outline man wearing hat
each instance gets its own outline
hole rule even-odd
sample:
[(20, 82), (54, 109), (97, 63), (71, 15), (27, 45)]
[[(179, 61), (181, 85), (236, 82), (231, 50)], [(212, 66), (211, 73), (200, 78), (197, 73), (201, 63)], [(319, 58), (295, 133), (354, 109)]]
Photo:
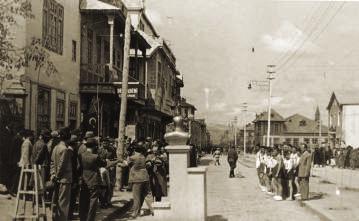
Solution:
[(72, 157), (71, 162), (72, 160), (72, 175), (71, 194), (69, 210), (69, 220), (72, 220), (74, 208), (76, 203), (77, 196), (79, 193), (80, 188), (79, 185), (79, 177), (80, 175), (78, 167), (79, 167), (78, 158), (78, 154), (79, 140), (77, 135), (72, 134), (70, 139), (67, 144), (68, 144), (68, 149), (71, 153)]
[(51, 179), (56, 183), (54, 192), (53, 197), (53, 221), (61, 221), (68, 220), (69, 208), (71, 194), (72, 172), (72, 155), (71, 151), (69, 151), (65, 142), (70, 139), (70, 132), (68, 128), (64, 128), (59, 131), (59, 136), (60, 142), (55, 147), (52, 154), (51, 159)]
[(79, 154), (79, 160), (81, 163), (81, 178), (80, 203), (80, 221), (94, 221), (95, 219), (98, 201), (99, 193), (99, 188), (101, 184), (101, 178), (99, 170), (102, 167), (109, 167), (118, 163), (118, 161), (108, 163), (97, 154), (98, 143), (95, 137), (90, 137), (86, 139), (85, 147), (86, 145), (86, 151)]
[(139, 142), (135, 147), (135, 151), (133, 155), (129, 157), (129, 164), (132, 165), (129, 176), (129, 183), (132, 183), (132, 189), (134, 202), (133, 205), (133, 209), (132, 218), (136, 218), (139, 214), (143, 203), (148, 193), (149, 189), (149, 177), (148, 173), (146, 169), (146, 159), (144, 155), (145, 149), (143, 142)]
[(41, 166), (42, 183), (43, 182), (45, 182), (49, 180), (50, 174), (50, 165), (51, 161), (49, 151), (48, 153), (47, 143), (50, 139), (50, 131), (47, 129), (42, 129), (40, 132), (38, 139), (35, 143), (33, 147), (31, 159), (32, 164)]

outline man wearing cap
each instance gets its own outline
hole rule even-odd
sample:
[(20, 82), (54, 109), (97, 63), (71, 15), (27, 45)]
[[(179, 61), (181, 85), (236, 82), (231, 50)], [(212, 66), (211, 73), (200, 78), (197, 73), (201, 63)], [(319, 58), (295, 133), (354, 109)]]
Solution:
[(72, 159), (71, 152), (69, 151), (65, 142), (70, 139), (70, 132), (68, 128), (64, 128), (59, 131), (59, 137), (60, 141), (58, 145), (56, 145), (53, 151), (51, 158), (51, 179), (56, 183), (55, 187), (55, 191), (53, 195), (53, 221), (61, 221), (68, 220), (69, 208), (71, 194), (72, 172)]

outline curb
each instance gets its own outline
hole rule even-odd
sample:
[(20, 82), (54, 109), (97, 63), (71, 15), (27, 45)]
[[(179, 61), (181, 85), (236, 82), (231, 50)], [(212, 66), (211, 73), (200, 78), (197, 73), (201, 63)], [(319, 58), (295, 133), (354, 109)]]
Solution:
[(318, 216), (321, 221), (333, 221), (336, 219), (334, 219), (327, 214), (326, 214), (318, 209), (317, 209), (308, 202), (304, 201), (297, 201), (297, 202), (299, 206), (304, 208), (313, 214)]
[(110, 221), (116, 218), (119, 218), (127, 212), (132, 207), (133, 201), (134, 200), (128, 200), (130, 201), (126, 201), (126, 203), (121, 207), (119, 207), (109, 214), (104, 218), (103, 217), (102, 221)]

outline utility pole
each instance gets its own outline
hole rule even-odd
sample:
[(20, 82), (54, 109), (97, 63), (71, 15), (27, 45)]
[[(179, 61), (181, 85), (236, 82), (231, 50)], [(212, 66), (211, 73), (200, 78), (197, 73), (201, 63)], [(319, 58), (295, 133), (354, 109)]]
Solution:
[(234, 120), (234, 145), (236, 151), (237, 149), (237, 118), (235, 115)]
[(244, 121), (244, 127), (243, 142), (244, 152), (244, 156), (246, 156), (246, 117), (247, 107), (247, 103), (243, 103), (242, 107), (243, 109), (244, 117), (243, 115)]
[(270, 144), (270, 140), (271, 122), (271, 103), (272, 89), (272, 85), (271, 81), (275, 79), (274, 76), (275, 71), (273, 70), (275, 66), (276, 65), (270, 65), (266, 66), (268, 67), (267, 74), (268, 72), (268, 78), (267, 76), (269, 87), (268, 105), (268, 118), (267, 135), (267, 145), (268, 147), (272, 144)]
[[(128, 13), (126, 18), (125, 29), (124, 50), (122, 82), (121, 97), (121, 102), (119, 118), (118, 137), (117, 157), (119, 160), (123, 160), (125, 140), (125, 126), (127, 107), (127, 100), (128, 86), (129, 64), (130, 49), (131, 33), (131, 22), (129, 13)], [(122, 169), (118, 174), (122, 175)], [(121, 182), (121, 178), (118, 178), (118, 182)], [(117, 167), (118, 170), (122, 167)]]

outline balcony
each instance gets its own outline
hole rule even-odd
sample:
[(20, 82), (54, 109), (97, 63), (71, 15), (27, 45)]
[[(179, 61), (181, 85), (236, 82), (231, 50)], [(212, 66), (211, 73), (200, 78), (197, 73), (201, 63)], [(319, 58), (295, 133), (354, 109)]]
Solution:
[[(109, 66), (104, 64), (96, 65), (85, 65), (81, 65), (80, 80), (80, 92), (87, 94), (116, 94), (120, 96), (121, 92), (122, 82), (122, 72), (119, 68), (115, 67), (110, 72)], [(128, 93), (127, 97), (130, 99), (138, 99), (145, 100), (145, 85), (141, 83), (136, 79), (130, 76), (129, 75), (128, 89)]]

